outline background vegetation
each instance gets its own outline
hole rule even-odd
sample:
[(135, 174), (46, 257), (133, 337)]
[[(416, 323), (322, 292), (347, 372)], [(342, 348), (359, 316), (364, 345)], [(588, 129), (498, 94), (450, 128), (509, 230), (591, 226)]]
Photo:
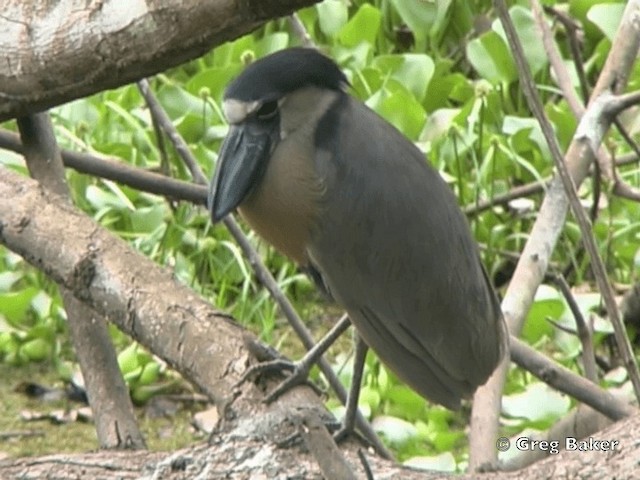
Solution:
[[(413, 140), (450, 184), (462, 206), (471, 206), (509, 192), (513, 187), (546, 179), (554, 168), (540, 129), (526, 106), (506, 39), (488, 1), (354, 0), (328, 0), (297, 13), (314, 42), (341, 65), (350, 80), (354, 94)], [(171, 267), (177, 277), (273, 345), (294, 357), (301, 353), (301, 347), (223, 226), (212, 226), (204, 208), (172, 201), (70, 170), (66, 173), (76, 205), (160, 264)], [(48, 383), (69, 380), (76, 369), (58, 288), (19, 257), (0, 246), (0, 359), (6, 379), (0, 398), (10, 399), (0, 431), (16, 427), (15, 415), (24, 401), (11, 389), (39, 371)], [(302, 42), (286, 20), (273, 21), (252, 34), (219, 47), (199, 59), (152, 79), (152, 88), (207, 174), (211, 174), (227, 127), (219, 105), (226, 84), (254, 59)], [(135, 84), (67, 104), (51, 111), (59, 143), (65, 148), (115, 156), (132, 165), (189, 180), (188, 170), (157, 136), (146, 105)], [(402, 460), (447, 470), (463, 469), (466, 459), (465, 429), (468, 411), (454, 413), (428, 403), (398, 381), (370, 353), (360, 406)], [(612, 281), (625, 289), (640, 272), (640, 204), (611, 195), (598, 181), (586, 181), (578, 193), (595, 214), (594, 230)], [(483, 260), (499, 288), (504, 285), (529, 232), (541, 197), (538, 193), (469, 216), (472, 229), (483, 250)], [(626, 377), (606, 347), (611, 328), (599, 315), (600, 296), (592, 292), (590, 267), (579, 245), (579, 228), (569, 219), (553, 258), (555, 269), (566, 273), (584, 317), (594, 319), (595, 340), (605, 385), (625, 385)], [(523, 339), (575, 371), (580, 371), (580, 342), (574, 333), (574, 320), (560, 292), (551, 284), (542, 286), (526, 323)], [(504, 435), (532, 429), (545, 430), (568, 412), (573, 402), (520, 371), (511, 371), (503, 400)], [(588, 81), (593, 82), (604, 62), (622, 12), (624, 2), (583, 0), (549, 4), (582, 26), (581, 62)], [(527, 59), (562, 147), (569, 145), (577, 123), (554, 81), (527, 2), (514, 2), (510, 12), (526, 48)], [(333, 324), (341, 312), (323, 303), (305, 276), (296, 267), (250, 234), (277, 280), (318, 336)], [(112, 333), (121, 353), (120, 363), (135, 400), (141, 405), (156, 393), (185, 387), (165, 367), (114, 329)], [(349, 381), (351, 345), (345, 339), (330, 354), (346, 385)], [(566, 30), (554, 21), (555, 39), (571, 70), (576, 89), (580, 88)], [(623, 181), (640, 186), (640, 169), (637, 162), (620, 170)], [(617, 156), (632, 150), (617, 133), (607, 139), (608, 146)], [(0, 163), (27, 173), (20, 157), (0, 150)], [(622, 120), (633, 137), (639, 128), (634, 110)], [(39, 453), (19, 443), (10, 449), (16, 453)], [(638, 89), (640, 73), (637, 68), (628, 88)], [(330, 398), (327, 404), (339, 414), (337, 402)], [(52, 449), (59, 448), (54, 431)], [(12, 121), (3, 126), (16, 129)]]

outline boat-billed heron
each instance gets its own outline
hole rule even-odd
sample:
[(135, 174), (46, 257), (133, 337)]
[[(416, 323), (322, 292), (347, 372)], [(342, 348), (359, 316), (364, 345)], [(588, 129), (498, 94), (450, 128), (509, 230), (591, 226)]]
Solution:
[(361, 338), (400, 379), (427, 399), (453, 409), (485, 382), (501, 359), (506, 346), (506, 331), (498, 300), (481, 263), (476, 244), (454, 194), (413, 143), (382, 118), (346, 92), (349, 82), (334, 62), (314, 49), (292, 48), (270, 55), (249, 65), (225, 90), (223, 110), (231, 126), (222, 146), (209, 192), (209, 206), (214, 223), (236, 209), (259, 235), (310, 273), (316, 284), (346, 310)]

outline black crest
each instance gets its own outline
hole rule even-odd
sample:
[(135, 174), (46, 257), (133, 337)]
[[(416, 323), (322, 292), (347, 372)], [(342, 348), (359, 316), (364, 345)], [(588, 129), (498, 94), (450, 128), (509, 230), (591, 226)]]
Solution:
[(298, 89), (308, 86), (316, 86), (322, 88), (337, 90), (343, 89), (349, 82), (334, 61), (314, 49), (297, 47), (280, 51), (258, 60), (248, 66), (227, 88), (224, 98), (231, 98), (243, 101), (266, 100), (274, 100)]

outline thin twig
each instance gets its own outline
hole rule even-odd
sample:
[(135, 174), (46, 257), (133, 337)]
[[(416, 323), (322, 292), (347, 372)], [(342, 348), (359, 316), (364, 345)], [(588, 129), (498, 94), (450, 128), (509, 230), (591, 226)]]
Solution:
[[(572, 18), (564, 12), (551, 7), (545, 7), (545, 11), (553, 14), (565, 28), (567, 35), (569, 46), (580, 85), (583, 102), (586, 102), (589, 97), (589, 86), (582, 59), (582, 54), (580, 46), (581, 42), (579, 36), (580, 33), (584, 33), (580, 25)], [(532, 7), (533, 10), (533, 2)]]
[(578, 97), (573, 86), (572, 80), (559, 51), (552, 33), (543, 14), (543, 8), (538, 0), (531, 0), (531, 8), (534, 20), (540, 32), (543, 46), (555, 75), (558, 84), (566, 100), (574, 115), (579, 118), (584, 112), (584, 106), (582, 101)]
[(621, 136), (630, 147), (636, 156), (640, 157), (640, 146), (634, 140), (621, 122), (617, 117), (613, 122)]
[(640, 103), (640, 91), (636, 91), (628, 93), (619, 95), (615, 95), (611, 97), (609, 101), (604, 110), (605, 114), (609, 115), (613, 119), (617, 115), (623, 111), (627, 109)]
[(598, 379), (592, 335), (592, 328), (586, 322), (565, 278), (562, 274), (557, 274), (554, 279), (555, 283), (560, 289), (575, 319), (578, 336), (582, 346), (582, 357), (585, 377), (597, 385)]
[(148, 106), (152, 115), (170, 140), (179, 155), (189, 170), (195, 183), (206, 185), (207, 180), (196, 160), (191, 153), (188, 146), (173, 124), (161, 105), (152, 93), (147, 79), (143, 79), (138, 82), (138, 87)]
[(303, 24), (299, 17), (296, 13), (294, 13), (287, 17), (289, 23), (293, 31), (300, 40), (305, 47), (315, 47), (314, 43)]

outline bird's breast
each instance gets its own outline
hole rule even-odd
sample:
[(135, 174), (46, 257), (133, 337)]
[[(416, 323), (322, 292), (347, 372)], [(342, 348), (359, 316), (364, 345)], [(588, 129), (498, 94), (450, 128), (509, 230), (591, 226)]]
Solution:
[(288, 138), (278, 144), (271, 157), (262, 180), (239, 207), (240, 213), (255, 231), (278, 250), (304, 267), (308, 262), (306, 251), (312, 231), (316, 223), (319, 212), (320, 201), (323, 191), (322, 183), (315, 173), (311, 140)]

